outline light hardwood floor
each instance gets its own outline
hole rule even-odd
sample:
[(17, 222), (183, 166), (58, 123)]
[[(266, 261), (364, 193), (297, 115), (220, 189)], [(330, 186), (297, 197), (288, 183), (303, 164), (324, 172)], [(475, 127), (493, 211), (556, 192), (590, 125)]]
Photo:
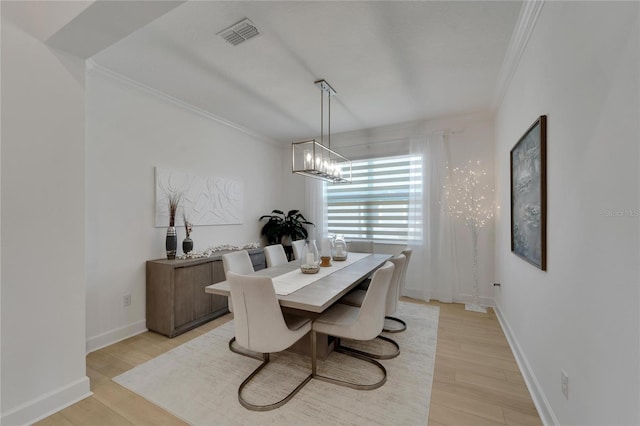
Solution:
[[(463, 305), (429, 302), (440, 309), (436, 358), (429, 419), (429, 426), (456, 425), (540, 425), (541, 422), (510, 349), (493, 311), (483, 314), (465, 311)], [(87, 374), (90, 378), (93, 395), (37, 423), (42, 426), (161, 425), (185, 425), (181, 420), (115, 383), (112, 378), (183, 343), (224, 324), (232, 318), (227, 315), (172, 339), (150, 332), (141, 334), (87, 355)]]

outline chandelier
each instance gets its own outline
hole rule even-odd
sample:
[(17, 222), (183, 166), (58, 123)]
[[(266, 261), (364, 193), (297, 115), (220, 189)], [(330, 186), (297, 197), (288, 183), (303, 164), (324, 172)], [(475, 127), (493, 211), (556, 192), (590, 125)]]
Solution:
[[(315, 82), (315, 84), (321, 91), (321, 130), (320, 141), (315, 139), (302, 141), (292, 143), (292, 172), (298, 174), (334, 183), (351, 183), (352, 168), (351, 161), (331, 149), (331, 96), (336, 96), (336, 91), (323, 79)], [(325, 94), (327, 98), (328, 110), (328, 138), (327, 145), (324, 144), (324, 102)]]

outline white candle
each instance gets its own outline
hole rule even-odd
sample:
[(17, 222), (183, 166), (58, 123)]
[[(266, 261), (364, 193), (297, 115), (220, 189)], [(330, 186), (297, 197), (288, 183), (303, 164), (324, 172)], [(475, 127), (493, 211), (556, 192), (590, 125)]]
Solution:
[(304, 170), (308, 170), (313, 168), (313, 157), (311, 151), (312, 150), (305, 150), (304, 153)]
[(306, 264), (309, 265), (313, 265), (314, 263), (314, 255), (312, 253), (308, 253), (306, 257)]

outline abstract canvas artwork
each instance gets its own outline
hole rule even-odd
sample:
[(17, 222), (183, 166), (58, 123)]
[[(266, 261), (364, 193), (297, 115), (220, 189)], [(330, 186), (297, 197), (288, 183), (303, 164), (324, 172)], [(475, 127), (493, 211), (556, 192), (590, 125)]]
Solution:
[(155, 227), (165, 227), (169, 225), (168, 195), (174, 193), (180, 194), (180, 203), (175, 225), (178, 226), (183, 225), (183, 211), (190, 223), (195, 226), (206, 225), (243, 224), (243, 184), (239, 180), (214, 176), (204, 176), (184, 171), (172, 170), (156, 167), (155, 172), (155, 190), (156, 194), (155, 215)]
[(511, 248), (512, 252), (533, 265), (546, 271), (546, 116), (539, 117), (520, 139), (513, 148), (510, 155), (511, 173)]

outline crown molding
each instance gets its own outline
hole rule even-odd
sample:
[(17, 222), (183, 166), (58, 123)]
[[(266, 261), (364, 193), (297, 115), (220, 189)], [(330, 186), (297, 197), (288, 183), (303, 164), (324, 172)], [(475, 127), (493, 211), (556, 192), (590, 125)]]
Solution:
[(545, 0), (527, 0), (522, 5), (518, 19), (503, 61), (497, 82), (493, 105), (496, 110), (499, 107), (508, 89), (519, 64), (521, 58), (525, 51), (528, 42), (544, 4)]
[(121, 74), (97, 63), (92, 59), (86, 60), (86, 67), (87, 71), (95, 71), (103, 75), (130, 87), (137, 89), (164, 101), (168, 102), (201, 116), (241, 132), (254, 138), (262, 142), (278, 147), (282, 147), (283, 145), (272, 139), (232, 121), (226, 119), (182, 100), (159, 90), (153, 88)]

